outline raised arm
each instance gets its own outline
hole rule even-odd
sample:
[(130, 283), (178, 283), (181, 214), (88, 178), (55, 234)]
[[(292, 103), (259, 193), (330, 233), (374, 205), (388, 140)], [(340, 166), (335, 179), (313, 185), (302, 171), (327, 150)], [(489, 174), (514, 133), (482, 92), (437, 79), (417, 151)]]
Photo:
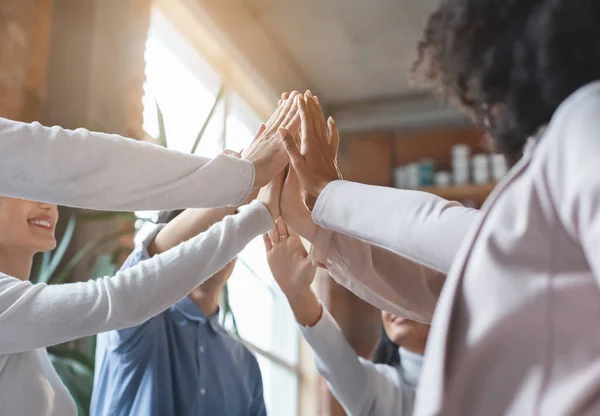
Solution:
[(317, 225), (336, 232), (354, 237), (389, 250), (399, 255), (445, 274), (449, 271), (456, 254), (473, 223), (479, 219), (479, 211), (463, 207), (458, 203), (445, 200), (434, 195), (419, 191), (399, 190), (344, 181), (336, 181), (329, 184), (320, 195), (312, 212), (312, 218)]
[(96, 333), (138, 325), (161, 312), (187, 295), (191, 290), (225, 266), (247, 243), (274, 226), (268, 211), (261, 202), (256, 201), (240, 209), (240, 213), (226, 218), (195, 238), (124, 271), (119, 272), (113, 277), (107, 277), (94, 281), (52, 286), (41, 284), (34, 285), (5, 275), (0, 275), (0, 333), (7, 335), (0, 337), (0, 354), (14, 353), (49, 346)]
[(220, 208), (204, 209), (200, 208), (196, 209), (187, 209), (163, 227), (159, 231), (151, 242), (147, 245), (148, 249), (148, 254), (151, 256), (162, 253), (195, 236), (201, 233), (214, 224), (220, 221), (225, 217), (234, 213), (234, 208), (224, 207), (226, 208)]
[(432, 318), (436, 303), (445, 280), (445, 274), (436, 271), (385, 249), (342, 234), (336, 233), (318, 226), (314, 223), (308, 210), (302, 202), (301, 190), (296, 173), (292, 169), (287, 176), (281, 198), (281, 210), (284, 220), (303, 237), (312, 243), (311, 256), (314, 264), (327, 268), (331, 276), (340, 284), (360, 297), (378, 308), (409, 319), (429, 323)]
[(451, 202), (424, 192), (405, 191), (341, 181), (332, 144), (337, 142), (323, 132), (324, 118), (312, 99), (297, 99), (302, 120), (301, 135), (301, 151), (293, 137), (293, 133), (282, 130), (286, 149), (304, 192), (317, 198), (313, 210), (313, 220), (317, 225), (382, 247), (443, 273), (447, 273), (456, 253), (473, 222), (479, 217), (478, 211), (468, 209), (455, 202)]
[(314, 277), (316, 268), (312, 265), (309, 257), (299, 237), (292, 232), (286, 234), (285, 228), (280, 225), (278, 229), (272, 230), (265, 238), (268, 262), (274, 277), (288, 300), (296, 318), (301, 332), (315, 353), (315, 363), (320, 373), (326, 380), (332, 392), (349, 415), (369, 415), (382, 414), (402, 414), (403, 389), (408, 387), (402, 385), (396, 371), (385, 366), (377, 366), (366, 360), (361, 359), (347, 342), (338, 326), (328, 312), (322, 307), (310, 286)]
[(0, 195), (85, 208), (128, 211), (149, 209), (164, 210), (198, 207), (238, 206), (251, 189), (265, 186), (288, 162), (277, 132), (278, 126), (287, 125), (294, 129), (293, 117), (297, 113), (291, 98), (279, 107), (264, 129), (245, 152), (242, 160), (221, 155), (212, 160), (199, 156), (181, 153), (114, 135), (95, 133), (82, 129), (71, 131), (58, 127), (46, 128), (37, 123), (27, 124), (0, 118)]

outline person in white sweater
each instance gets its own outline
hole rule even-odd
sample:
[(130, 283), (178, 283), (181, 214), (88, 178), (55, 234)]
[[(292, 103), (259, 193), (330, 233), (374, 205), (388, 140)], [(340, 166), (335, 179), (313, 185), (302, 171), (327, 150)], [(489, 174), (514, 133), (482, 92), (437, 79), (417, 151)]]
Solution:
[(290, 230), (283, 222), (264, 236), (268, 262), (275, 279), (287, 298), (297, 321), (301, 333), (313, 350), (317, 369), (327, 382), (332, 392), (349, 416), (412, 415), (418, 381), (420, 376), (424, 353), (429, 331), (429, 325), (398, 317), (382, 311), (383, 334), (382, 341), (373, 362), (359, 357), (349, 344), (330, 313), (322, 306), (311, 288), (316, 269), (299, 236)]
[(0, 303), (0, 415), (5, 416), (40, 415), (45, 416), (76, 416), (76, 407), (49, 360), (45, 347), (106, 331), (138, 325), (163, 311), (186, 296), (197, 286), (220, 270), (236, 256), (250, 240), (272, 228), (274, 223), (268, 209), (261, 201), (255, 201), (239, 209), (239, 214), (227, 217), (201, 234), (163, 253), (111, 277), (91, 281), (59, 285), (33, 284), (28, 281), (34, 253), (52, 249), (56, 246), (54, 231), (59, 215), (55, 205), (5, 197), (0, 197)]
[(286, 126), (294, 132), (300, 127), (294, 98), (299, 93), (293, 92), (288, 100), (283, 101), (249, 147), (242, 154), (242, 159), (221, 155), (213, 159), (178, 152), (150, 144), (113, 135), (91, 132), (84, 129), (66, 130), (59, 127), (48, 128), (36, 123), (28, 124), (0, 118), (0, 195), (83, 208), (124, 211), (222, 207), (239, 205), (251, 190), (263, 187), (287, 166), (288, 158), (281, 145), (278, 129)]
[[(34, 254), (55, 247), (54, 231), (59, 211), (51, 202), (80, 207), (113, 210), (121, 210), (238, 205), (248, 198), (250, 191), (266, 184), (284, 168), (288, 161), (276, 131), (279, 126), (293, 124), (297, 113), (292, 100), (287, 100), (260, 130), (252, 144), (240, 159), (224, 155), (212, 160), (170, 151), (147, 144), (81, 130), (67, 131), (56, 127), (49, 130), (37, 124), (27, 125), (0, 118), (0, 196), (0, 217), (0, 415), (5, 416), (39, 415), (46, 416), (71, 416), (76, 414), (75, 404), (50, 362), (45, 347), (101, 332), (135, 326), (162, 312), (230, 262), (249, 241), (272, 228), (274, 223), (268, 207), (258, 200), (240, 208), (237, 215), (227, 217), (203, 233), (130, 269), (99, 280), (61, 285), (32, 284), (28, 280)], [(32, 202), (26, 199), (38, 199), (46, 202)]]

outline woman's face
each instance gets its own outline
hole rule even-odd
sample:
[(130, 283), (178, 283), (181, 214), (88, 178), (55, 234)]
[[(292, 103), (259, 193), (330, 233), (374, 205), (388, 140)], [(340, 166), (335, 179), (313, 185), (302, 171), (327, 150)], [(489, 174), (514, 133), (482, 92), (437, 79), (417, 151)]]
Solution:
[(382, 311), (382, 320), (385, 332), (392, 342), (402, 347), (405, 347), (412, 350), (424, 351), (428, 336), (430, 327), (429, 325), (410, 320), (393, 315), (387, 312)]
[(55, 229), (59, 216), (57, 206), (50, 204), (0, 196), (0, 250), (4, 249), (19, 249), (35, 253), (54, 249), (56, 246)]

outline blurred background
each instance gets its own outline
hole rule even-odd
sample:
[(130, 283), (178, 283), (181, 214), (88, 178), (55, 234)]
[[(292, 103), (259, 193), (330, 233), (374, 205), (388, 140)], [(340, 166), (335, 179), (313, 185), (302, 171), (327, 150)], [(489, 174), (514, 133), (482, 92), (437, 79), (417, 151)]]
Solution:
[[(424, 190), (477, 207), (481, 204), (506, 169), (503, 159), (489, 153), (481, 133), (464, 116), (442, 105), (425, 92), (411, 87), (407, 77), (423, 22), (436, 0), (2, 0), (0, 7), (0, 117), (72, 128), (81, 127), (146, 140), (178, 150), (212, 156), (227, 148), (239, 151), (248, 144), (261, 121), (269, 118), (282, 91), (311, 89), (319, 98), (328, 116), (334, 116), (341, 131), (340, 164), (346, 179), (377, 185)], [(271, 415), (339, 415), (344, 414), (315, 372), (310, 352), (299, 337), (287, 302), (275, 285), (266, 264), (262, 242), (256, 240), (245, 249), (229, 284), (223, 321), (258, 354), (264, 380), (267, 405)], [(134, 234), (156, 213), (109, 214), (64, 210), (61, 231), (63, 251), (38, 258), (38, 276), (51, 282), (88, 278), (113, 271), (132, 247)], [(325, 273), (316, 282), (321, 299), (339, 323), (350, 343), (361, 356), (369, 357), (380, 336), (380, 313), (334, 283)], [(66, 366), (61, 376), (80, 388), (81, 409), (85, 408), (88, 393), (84, 387), (91, 376), (93, 340), (70, 344), (55, 352), (56, 363)]]

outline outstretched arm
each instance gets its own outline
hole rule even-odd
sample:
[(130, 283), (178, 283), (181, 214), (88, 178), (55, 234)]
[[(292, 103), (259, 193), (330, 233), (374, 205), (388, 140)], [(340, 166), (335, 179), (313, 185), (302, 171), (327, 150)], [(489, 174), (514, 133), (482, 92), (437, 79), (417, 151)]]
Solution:
[(256, 201), (241, 209), (240, 213), (226, 218), (198, 236), (146, 261), (110, 277), (92, 281), (60, 285), (33, 284), (0, 274), (0, 334), (10, 334), (10, 337), (0, 337), (0, 354), (15, 353), (45, 347), (102, 332), (138, 325), (161, 312), (184, 297), (198, 285), (221, 269), (237, 255), (247, 243), (273, 226), (273, 222), (268, 211), (261, 202)]
[(251, 190), (264, 186), (289, 163), (276, 129), (286, 125), (293, 130), (298, 128), (294, 120), (296, 110), (293, 97), (282, 104), (244, 154), (241, 160), (222, 155), (212, 159), (182, 153), (118, 136), (91, 132), (81, 129), (71, 131), (56, 127), (48, 128), (37, 123), (27, 124), (0, 118), (0, 195), (93, 209), (130, 211), (147, 209), (164, 210), (198, 207), (238, 206)]
[(303, 191), (317, 199), (312, 211), (313, 222), (324, 228), (360, 239), (371, 244), (377, 245), (443, 273), (447, 273), (458, 249), (471, 226), (479, 217), (478, 211), (465, 208), (458, 203), (448, 201), (424, 192), (398, 190), (342, 181), (337, 169), (336, 154), (332, 149), (332, 140), (323, 129), (324, 121), (323, 116), (311, 98), (297, 98), (301, 120), (301, 150), (297, 144), (292, 133), (282, 130), (285, 146)]
[[(308, 210), (302, 200), (300, 186), (296, 173), (291, 169), (286, 179), (282, 192), (280, 205), (283, 218), (289, 225), (303, 237), (312, 243), (311, 256), (314, 264), (327, 268), (331, 276), (340, 284), (360, 297), (378, 308), (403, 317), (427, 323), (431, 321), (437, 301), (445, 280), (445, 274), (424, 266), (419, 263), (380, 247), (318, 226), (314, 223)], [(444, 243), (434, 239), (431, 248), (437, 243)]]
[(299, 238), (293, 231), (286, 236), (285, 226), (276, 228), (265, 236), (268, 262), (274, 277), (288, 300), (298, 323), (300, 331), (315, 353), (315, 363), (320, 373), (326, 380), (332, 392), (349, 415), (374, 415), (376, 410), (379, 414), (402, 414), (403, 389), (409, 389), (402, 384), (394, 369), (376, 365), (359, 357), (349, 344), (328, 311), (322, 307), (310, 286), (315, 274), (316, 268), (312, 266), (310, 259)]

